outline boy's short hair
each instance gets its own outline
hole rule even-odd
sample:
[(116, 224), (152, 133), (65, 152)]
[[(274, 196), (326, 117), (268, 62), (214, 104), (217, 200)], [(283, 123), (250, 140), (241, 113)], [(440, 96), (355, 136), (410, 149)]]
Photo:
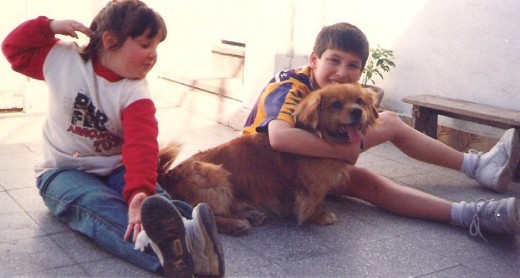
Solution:
[(345, 22), (343, 22), (323, 27), (316, 38), (313, 50), (319, 59), (323, 53), (328, 49), (334, 49), (353, 53), (359, 56), (362, 61), (364, 68), (369, 55), (369, 43), (364, 33), (360, 29), (353, 25)]

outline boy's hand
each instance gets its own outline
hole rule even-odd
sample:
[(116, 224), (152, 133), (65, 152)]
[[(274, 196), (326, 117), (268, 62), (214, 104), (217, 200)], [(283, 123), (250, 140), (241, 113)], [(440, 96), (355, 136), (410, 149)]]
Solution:
[(93, 31), (92, 30), (81, 23), (77, 21), (73, 20), (52, 20), (50, 23), (50, 27), (53, 32), (53, 33), (63, 35), (69, 36), (77, 39), (78, 37), (77, 33), (75, 32), (80, 32), (84, 34), (89, 37), (93, 35)]

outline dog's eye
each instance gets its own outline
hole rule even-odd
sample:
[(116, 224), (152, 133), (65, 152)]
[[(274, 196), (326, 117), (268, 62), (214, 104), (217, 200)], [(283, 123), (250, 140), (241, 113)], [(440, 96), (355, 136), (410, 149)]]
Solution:
[(331, 106), (333, 109), (338, 110), (342, 108), (342, 103), (338, 101), (334, 101), (336, 102), (333, 102)]
[(356, 101), (356, 103), (360, 105), (364, 105), (365, 104), (362, 98), (358, 98)]

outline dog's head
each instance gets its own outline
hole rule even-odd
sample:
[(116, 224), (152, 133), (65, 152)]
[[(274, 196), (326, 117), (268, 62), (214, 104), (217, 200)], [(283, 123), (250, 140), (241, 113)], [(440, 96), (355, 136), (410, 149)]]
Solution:
[(333, 84), (311, 93), (303, 99), (297, 107), (294, 115), (296, 123), (296, 127), (307, 130), (330, 142), (338, 143), (359, 142), (369, 127), (377, 123), (378, 112), (375, 106), (376, 100), (375, 92), (369, 89), (364, 88), (351, 84)]

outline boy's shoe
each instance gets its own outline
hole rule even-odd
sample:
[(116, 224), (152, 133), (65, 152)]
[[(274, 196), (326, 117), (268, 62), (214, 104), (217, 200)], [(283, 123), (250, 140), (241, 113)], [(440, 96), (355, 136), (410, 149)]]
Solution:
[(475, 236), (478, 235), (484, 238), (481, 233), (482, 230), (494, 233), (520, 235), (520, 217), (519, 210), (520, 204), (516, 198), (512, 197), (499, 200), (479, 200), (476, 202), (468, 204), (474, 211), (473, 218), (469, 226), (471, 235)]
[(180, 214), (174, 206), (165, 198), (161, 196), (155, 195), (146, 198), (141, 207), (141, 215), (143, 227), (146, 233), (152, 242), (152, 246), (163, 266), (165, 276), (170, 277), (192, 277), (194, 270), (194, 261), (188, 249), (186, 241), (186, 235), (184, 223)]
[(225, 271), (225, 267), (223, 249), (219, 240), (219, 239), (213, 213), (209, 205), (205, 203), (200, 203), (193, 209), (191, 221), (184, 219), (184, 224), (186, 228), (187, 239), (188, 247), (191, 252), (192, 257), (195, 263), (195, 267), (194, 274), (205, 276), (223, 276)]
[[(514, 129), (508, 129), (494, 147), (488, 153), (477, 153), (478, 157), (477, 164), (473, 173), (473, 178), (483, 186), (497, 192), (503, 192), (507, 190), (520, 160), (520, 138), (518, 132)], [(476, 153), (473, 150), (469, 152)]]

